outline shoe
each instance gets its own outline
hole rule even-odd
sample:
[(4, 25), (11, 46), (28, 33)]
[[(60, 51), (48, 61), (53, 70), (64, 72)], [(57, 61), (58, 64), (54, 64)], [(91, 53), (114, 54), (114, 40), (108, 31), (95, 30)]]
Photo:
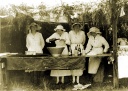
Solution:
[(85, 84), (87, 85), (84, 85), (79, 89), (82, 90), (91, 86), (91, 84)]
[(71, 90), (78, 90), (78, 88), (74, 88)]
[(80, 84), (74, 85), (74, 88), (79, 88), (83, 87), (83, 85), (79, 83)]
[(76, 85), (79, 83), (75, 82), (71, 84)]
[(58, 82), (56, 82), (56, 85), (60, 83)]

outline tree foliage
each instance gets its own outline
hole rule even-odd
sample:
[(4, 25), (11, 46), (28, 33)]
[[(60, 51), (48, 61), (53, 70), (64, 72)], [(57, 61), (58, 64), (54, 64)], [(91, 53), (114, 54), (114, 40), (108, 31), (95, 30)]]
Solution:
[[(47, 16), (51, 17), (50, 13), (53, 13), (54, 14), (56, 19), (55, 18), (56, 22), (62, 14), (63, 16), (67, 17), (69, 23), (70, 22), (74, 22), (72, 16), (75, 16), (76, 13), (77, 15), (77, 17), (76, 17), (78, 22), (92, 22), (93, 24), (98, 26), (99, 25), (108, 25), (106, 24), (110, 25), (112, 21), (111, 18), (111, 16), (113, 12), (111, 11), (112, 5), (112, 0), (102, 0), (101, 3), (97, 4), (98, 3), (80, 3), (72, 5), (70, 5), (62, 3), (62, 5), (61, 6), (57, 6), (50, 9), (48, 9), (48, 7), (42, 3), (37, 7), (36, 8), (37, 12), (34, 11), (35, 7), (31, 6), (27, 6), (26, 4), (22, 3), (22, 4), (18, 6), (14, 5), (11, 5), (11, 6), (8, 10), (5, 8), (0, 9), (0, 15), (12, 14), (13, 13), (15, 15), (20, 12), (21, 13), (28, 15), (32, 17), (38, 13), (40, 17), (47, 17)], [(119, 16), (122, 5), (123, 7), (126, 2), (127, 4), (127, 0), (117, 0), (117, 8), (116, 6), (117, 10), (116, 9), (117, 15), (115, 16)]]

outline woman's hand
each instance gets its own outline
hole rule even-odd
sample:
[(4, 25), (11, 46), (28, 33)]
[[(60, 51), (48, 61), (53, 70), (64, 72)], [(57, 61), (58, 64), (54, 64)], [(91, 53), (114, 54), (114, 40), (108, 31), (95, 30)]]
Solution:
[(48, 40), (51, 41), (49, 42), (54, 41), (56, 40), (56, 38), (53, 38)]
[(107, 52), (108, 51), (104, 51), (103, 54), (106, 54)]

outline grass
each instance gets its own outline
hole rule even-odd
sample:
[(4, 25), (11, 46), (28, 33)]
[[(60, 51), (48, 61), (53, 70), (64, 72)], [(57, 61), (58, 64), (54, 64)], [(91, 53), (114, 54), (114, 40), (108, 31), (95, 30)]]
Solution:
[[(40, 84), (36, 85), (33, 83), (32, 84), (31, 77), (31, 73), (27, 73), (19, 71), (15, 71), (17, 72), (9, 72), (10, 78), (8, 85), (8, 89), (5, 89), (5, 91), (72, 91), (73, 87), (73, 85), (71, 83), (72, 78), (70, 77), (66, 77), (65, 80), (65, 84), (57, 85), (55, 83), (55, 78), (53, 78), (49, 76), (49, 72), (42, 73), (40, 74), (41, 76), (39, 80), (40, 82)], [(86, 89), (82, 90), (83, 91), (128, 91), (127, 83), (128, 81), (127, 79), (124, 79), (120, 80), (120, 88), (116, 89), (113, 88), (112, 77), (110, 78), (106, 76), (104, 82), (102, 83), (93, 83), (92, 86)], [(80, 82), (85, 85), (89, 83), (88, 76), (89, 75), (85, 74), (80, 78)]]

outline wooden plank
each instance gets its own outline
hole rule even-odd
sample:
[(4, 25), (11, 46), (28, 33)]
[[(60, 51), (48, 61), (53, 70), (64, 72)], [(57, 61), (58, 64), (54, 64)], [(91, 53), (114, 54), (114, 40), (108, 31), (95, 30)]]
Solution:
[(108, 57), (113, 55), (111, 54), (100, 54), (96, 55), (85, 55), (85, 57)]

